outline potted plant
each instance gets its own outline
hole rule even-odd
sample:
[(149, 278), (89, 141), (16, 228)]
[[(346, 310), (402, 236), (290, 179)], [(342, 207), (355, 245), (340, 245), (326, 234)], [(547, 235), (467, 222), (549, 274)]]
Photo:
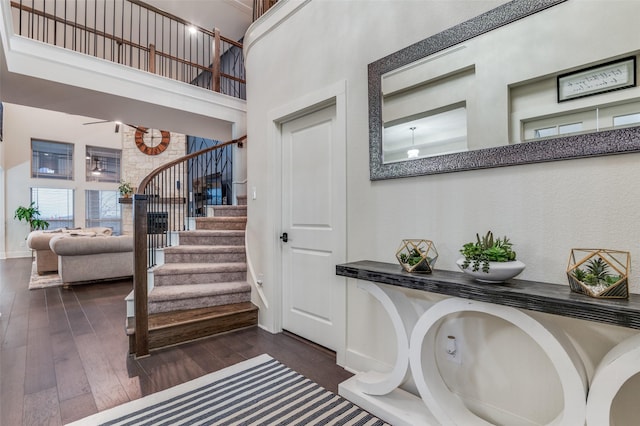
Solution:
[(499, 283), (514, 277), (524, 270), (525, 264), (516, 259), (516, 252), (512, 249), (512, 244), (506, 236), (503, 238), (494, 238), (492, 232), (488, 231), (486, 235), (481, 237), (476, 233), (476, 241), (464, 244), (460, 252), (464, 256), (456, 262), (462, 271), (470, 275), (477, 280), (482, 282)]
[(49, 223), (44, 220), (39, 218), (40, 214), (38, 207), (35, 206), (35, 202), (31, 202), (28, 207), (20, 206), (17, 208), (14, 214), (14, 218), (20, 221), (24, 221), (28, 223), (30, 227), (31, 231), (36, 230), (42, 229), (46, 229), (49, 227)]
[(431, 273), (437, 259), (438, 255), (436, 248), (432, 241), (421, 239), (404, 239), (396, 252), (396, 257), (402, 267), (408, 272)]
[(133, 192), (133, 188), (130, 183), (123, 180), (122, 180), (119, 185), (118, 190), (122, 195), (125, 198), (129, 198)]
[(628, 284), (628, 275), (630, 268), (630, 252), (605, 249), (572, 249), (567, 270), (567, 275), (571, 291), (597, 298), (621, 298), (625, 299), (629, 297)]

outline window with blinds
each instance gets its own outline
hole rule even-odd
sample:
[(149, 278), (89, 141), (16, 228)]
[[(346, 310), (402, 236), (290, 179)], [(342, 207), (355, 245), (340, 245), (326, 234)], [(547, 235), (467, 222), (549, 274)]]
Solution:
[(33, 201), (40, 211), (40, 218), (49, 222), (49, 229), (63, 228), (65, 227), (70, 228), (74, 228), (73, 201), (73, 189), (49, 188), (45, 188), (35, 187), (31, 189), (31, 201)]
[(47, 178), (54, 179), (73, 180), (73, 144), (36, 140), (32, 140), (31, 145), (32, 157), (31, 170), (33, 178)]
[(120, 235), (122, 228), (121, 206), (118, 203), (118, 191), (96, 190), (88, 190), (85, 192), (86, 206), (86, 227), (95, 227), (99, 226), (112, 228), (114, 235)]
[(120, 182), (121, 172), (121, 150), (100, 147), (86, 146), (86, 182)]

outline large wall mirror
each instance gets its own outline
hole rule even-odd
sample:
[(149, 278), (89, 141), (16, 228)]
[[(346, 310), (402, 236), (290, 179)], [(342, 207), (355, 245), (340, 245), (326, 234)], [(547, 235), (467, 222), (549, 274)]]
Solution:
[(369, 65), (370, 178), (374, 180), (403, 177), (640, 151), (640, 87), (637, 83), (640, 49), (636, 18), (640, 13), (640, 2), (565, 0), (515, 0), (392, 54)]

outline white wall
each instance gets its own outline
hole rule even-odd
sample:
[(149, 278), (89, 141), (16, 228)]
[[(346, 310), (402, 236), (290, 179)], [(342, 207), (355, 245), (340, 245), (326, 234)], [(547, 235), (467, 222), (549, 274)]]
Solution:
[[(347, 86), (347, 261), (368, 260), (395, 262), (394, 253), (402, 238), (426, 238), (434, 240), (440, 254), (437, 269), (454, 270), (461, 245), (490, 229), (497, 235), (508, 234), (527, 268), (519, 278), (555, 283), (567, 287), (565, 272), (571, 247), (591, 246), (628, 250), (634, 260), (640, 255), (640, 224), (633, 213), (640, 208), (640, 188), (632, 183), (640, 180), (640, 153), (373, 182), (369, 181), (367, 64), (489, 9), (505, 1), (326, 1), (297, 2), (284, 0), (248, 30), (245, 47), (248, 87), (248, 134), (253, 142), (248, 149), (248, 188), (256, 187), (258, 199), (249, 201), (248, 246), (256, 273), (264, 274), (264, 291), (271, 307), (277, 306), (278, 247), (280, 187), (277, 178), (280, 165), (272, 153), (276, 139), (274, 125), (268, 121), (269, 112), (345, 79)], [(470, 315), (464, 319), (453, 318), (442, 326), (465, 336), (468, 359), (460, 368), (449, 366), (442, 369), (454, 390), (467, 397), (544, 423), (560, 406), (558, 390), (551, 385), (556, 379), (536, 345), (504, 324), (482, 315)], [(347, 297), (347, 344), (346, 367), (357, 371), (391, 364), (395, 358), (394, 337), (385, 312), (350, 280)], [(587, 363), (595, 364), (607, 350), (632, 331), (546, 315), (539, 315), (563, 327), (583, 349)], [(589, 2), (590, 6), (605, 7), (607, 14), (596, 14), (594, 19), (623, 19), (615, 14), (615, 7), (628, 2)], [(279, 311), (261, 306), (260, 321), (266, 328), (277, 329)], [(630, 282), (633, 292), (640, 292), (639, 272), (633, 269)], [(554, 40), (543, 40), (550, 54), (562, 57), (563, 52), (553, 51)], [(597, 206), (590, 205), (585, 199), (597, 193)], [(417, 298), (433, 298), (419, 292), (407, 292)], [(575, 0), (557, 7), (580, 7)], [(506, 114), (505, 123), (499, 133), (507, 137)], [(562, 29), (562, 23), (552, 21), (548, 23)], [(589, 49), (587, 41), (575, 49)], [(532, 410), (530, 398), (536, 398), (537, 404)], [(627, 403), (627, 410), (638, 410)]]
[[(114, 133), (114, 123), (82, 125), (86, 122), (97, 121), (93, 118), (77, 116), (5, 103), (4, 108), (4, 155), (2, 159), (5, 183), (4, 213), (6, 219), (5, 252), (0, 254), (8, 258), (30, 256), (30, 250), (26, 247), (25, 238), (29, 231), (28, 225), (13, 218), (15, 210), (19, 205), (28, 206), (30, 202), (30, 187), (60, 188), (73, 189), (75, 193), (74, 214), (75, 226), (85, 226), (85, 189), (110, 190), (117, 190), (118, 183), (106, 183), (86, 182), (85, 175), (86, 145), (118, 149), (122, 149), (122, 133)], [(74, 179), (70, 181), (54, 179), (31, 179), (31, 139), (37, 139), (57, 142), (72, 143), (74, 147)]]
[[(4, 163), (6, 143), (0, 142), (0, 200), (5, 200), (5, 167)], [(6, 251), (5, 246), (6, 248), (6, 229), (5, 231), (6, 226), (0, 226), (0, 258), (4, 257), (2, 254)], [(4, 204), (0, 204), (1, 208), (0, 209), (0, 224), (5, 224), (6, 218)], [(1, 93), (1, 87), (0, 90)]]

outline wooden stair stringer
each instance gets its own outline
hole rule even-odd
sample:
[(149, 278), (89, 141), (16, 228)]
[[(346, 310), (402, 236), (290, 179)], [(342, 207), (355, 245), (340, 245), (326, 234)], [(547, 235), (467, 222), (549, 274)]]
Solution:
[[(230, 331), (256, 326), (258, 317), (258, 307), (249, 302), (235, 304), (154, 314), (149, 315), (149, 349), (152, 350), (184, 343)], [(129, 337), (129, 353), (135, 353), (135, 332), (132, 327), (127, 327), (127, 333)]]

